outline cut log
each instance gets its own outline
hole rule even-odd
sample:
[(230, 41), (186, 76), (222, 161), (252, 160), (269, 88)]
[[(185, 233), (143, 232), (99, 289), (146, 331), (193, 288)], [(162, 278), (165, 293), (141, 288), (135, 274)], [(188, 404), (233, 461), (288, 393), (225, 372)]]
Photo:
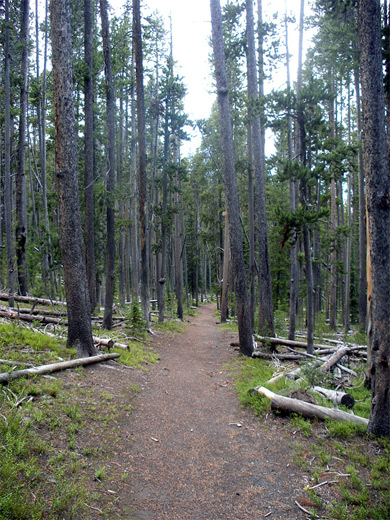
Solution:
[(368, 425), (368, 419), (363, 418), (337, 409), (332, 409), (298, 400), (282, 396), (271, 391), (263, 387), (257, 387), (251, 390), (265, 396), (271, 400), (271, 405), (272, 409), (282, 410), (291, 413), (296, 413), (311, 419), (317, 418), (323, 420), (328, 419), (340, 421), (347, 421), (363, 425)]
[(109, 339), (102, 339), (104, 338), (93, 337), (93, 340), (95, 344), (105, 346), (109, 348), (119, 348), (125, 350), (129, 350), (129, 346), (113, 341), (115, 340)]
[[(24, 296), (16, 295), (16, 294), (13, 296), (15, 301), (35, 304), (47, 305), (51, 306), (52, 305), (62, 305), (66, 306), (66, 302), (56, 301), (55, 300), (39, 298)], [(7, 301), (8, 301), (9, 297), (8, 293), (0, 293), (0, 300)]]
[(355, 403), (353, 396), (347, 393), (324, 388), (316, 386), (313, 386), (312, 390), (333, 402), (339, 405), (343, 405), (350, 409), (352, 409)]
[(99, 355), (56, 363), (39, 366), (8, 373), (0, 373), (0, 383), (3, 384), (7, 383), (12, 380), (22, 377), (33, 377), (31, 376), (46, 374), (67, 369), (101, 362), (120, 357), (120, 354), (116, 353)]

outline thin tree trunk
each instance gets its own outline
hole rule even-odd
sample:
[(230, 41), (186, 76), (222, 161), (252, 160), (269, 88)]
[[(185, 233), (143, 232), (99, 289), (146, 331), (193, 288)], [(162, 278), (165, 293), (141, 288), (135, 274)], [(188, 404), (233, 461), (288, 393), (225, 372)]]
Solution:
[[(348, 331), (350, 327), (350, 298), (351, 276), (351, 261), (352, 239), (352, 172), (348, 171), (347, 205), (347, 218), (348, 232), (346, 248), (345, 267), (345, 330)], [(348, 144), (350, 144), (351, 138), (351, 112), (350, 99), (350, 78), (348, 74)]]
[[(312, 354), (314, 350), (313, 344), (314, 340), (315, 313), (314, 310), (314, 290), (312, 264), (310, 230), (308, 224), (304, 222), (303, 227), (303, 242), (305, 258), (306, 289), (306, 308), (307, 342), (307, 352)], [(302, 166), (306, 168), (306, 146), (304, 118), (302, 107), (297, 110), (297, 155)], [(300, 20), (299, 29), (299, 49), (298, 66), (297, 89), (297, 96), (299, 96), (302, 86), (302, 64), (303, 42), (304, 18), (304, 0), (301, 0)], [(302, 204), (307, 211), (308, 206), (308, 196), (307, 183), (302, 180), (300, 189)]]
[[(331, 166), (330, 202), (331, 207), (330, 212), (330, 238), (331, 242), (330, 247), (330, 321), (329, 325), (332, 330), (336, 330), (337, 305), (336, 260), (336, 183), (334, 170)], [(334, 99), (330, 99), (329, 116), (331, 130), (331, 137), (335, 139), (335, 124)], [(331, 73), (331, 86), (330, 93), (333, 94), (333, 76)]]
[(138, 305), (139, 293), (139, 260), (138, 221), (138, 210), (137, 212), (138, 199), (137, 166), (136, 113), (135, 80), (134, 48), (133, 50), (132, 59), (132, 72), (133, 76), (131, 84), (131, 129), (132, 133), (131, 148), (131, 191), (132, 195), (131, 200), (131, 215), (132, 227), (131, 231), (132, 271), (132, 302)]
[(143, 74), (143, 58), (140, 9), (140, 0), (133, 0), (133, 23), (136, 70), (137, 108), (138, 138), (139, 168), (139, 208), (140, 230), (141, 262), (141, 297), (143, 317), (146, 322), (146, 328), (150, 330), (149, 304), (150, 306), (149, 289), (149, 264), (148, 231), (148, 214), (147, 177), (145, 123), (145, 108), (144, 97)]
[(255, 251), (255, 230), (254, 219), (255, 215), (254, 200), (254, 190), (253, 167), (252, 133), (250, 123), (248, 126), (248, 206), (249, 218), (248, 216), (249, 224), (249, 257), (250, 279), (250, 312), (252, 324), (252, 330), (254, 330), (254, 320), (255, 298), (255, 282), (256, 274)]
[(228, 294), (229, 282), (230, 260), (230, 252), (229, 229), (229, 224), (227, 211), (224, 213), (225, 217), (224, 252), (223, 265), (222, 284), (221, 307), (221, 323), (225, 323), (229, 317), (228, 307)]
[(115, 210), (114, 206), (115, 176), (115, 97), (112, 74), (111, 49), (108, 15), (108, 7), (107, 0), (100, 0), (100, 9), (102, 28), (103, 49), (105, 66), (105, 86), (106, 92), (108, 145), (107, 164), (108, 169), (106, 186), (107, 196), (107, 226), (106, 249), (106, 275), (105, 298), (105, 305), (103, 321), (103, 328), (110, 330), (112, 327), (112, 320), (115, 277)]
[[(290, 251), (290, 286), (289, 309), (289, 332), (288, 337), (291, 341), (295, 339), (296, 322), (297, 312), (297, 301), (299, 281), (298, 247), (297, 236), (296, 235)], [(288, 37), (287, 5), (285, 0), (285, 20), (286, 54), (287, 86), (288, 92), (291, 93), (290, 64)], [(288, 159), (293, 162), (292, 124), (292, 119), (291, 110), (288, 108), (287, 121), (287, 131), (288, 153)], [(298, 181), (292, 178), (289, 183), (289, 190), (290, 210), (292, 213), (296, 211), (296, 194), (298, 186)]]
[[(260, 116), (254, 117), (252, 121), (252, 129), (254, 144), (253, 148), (254, 156), (256, 191), (256, 203), (255, 207), (259, 248), (259, 263), (258, 267), (259, 277), (259, 317), (258, 332), (275, 335), (271, 278), (268, 239), (265, 186), (266, 179), (265, 160), (265, 132), (263, 120), (265, 111), (260, 108)], [(258, 48), (259, 58), (259, 89), (257, 91), (255, 49), (255, 44), (253, 26), (253, 0), (246, 0), (249, 68), (254, 73), (248, 74), (248, 85), (250, 97), (255, 99), (260, 96), (260, 107), (264, 93), (263, 36), (262, 7), (262, 0), (258, 0), (258, 16), (259, 34), (258, 38), (259, 44)]]
[(227, 79), (222, 24), (221, 10), (219, 0), (210, 0), (210, 4), (212, 23), (212, 36), (216, 77), (221, 132), (222, 150), (224, 168), (226, 196), (227, 202), (232, 261), (234, 276), (240, 346), (241, 352), (245, 355), (251, 356), (253, 351), (253, 344), (246, 277), (239, 207), (237, 184), (234, 159), (232, 127), (230, 111), (229, 93)]
[(367, 284), (366, 261), (367, 252), (366, 213), (365, 188), (365, 178), (363, 158), (362, 129), (361, 107), (360, 98), (360, 74), (359, 69), (357, 66), (354, 71), (354, 76), (356, 103), (357, 123), (357, 137), (359, 145), (358, 151), (359, 207), (359, 326), (364, 331), (366, 327), (367, 305)]
[(26, 295), (28, 291), (28, 269), (26, 259), (27, 221), (26, 167), (26, 135), (27, 109), (28, 95), (27, 91), (28, 85), (28, 43), (29, 21), (29, 0), (23, 0), (21, 7), (21, 25), (20, 40), (22, 44), (21, 67), (20, 111), (19, 128), (18, 157), (18, 166), (16, 180), (16, 249), (18, 270), (19, 292), (22, 295)]
[(5, 161), (4, 178), (4, 210), (6, 241), (7, 268), (8, 280), (9, 306), (14, 307), (14, 253), (12, 229), (12, 189), (11, 166), (11, 116), (10, 111), (11, 107), (10, 92), (10, 35), (9, 27), (10, 23), (9, 14), (9, 0), (5, 0), (5, 43), (4, 47), (5, 55), (4, 77), (5, 103), (4, 111), (5, 139), (5, 150), (4, 157)]

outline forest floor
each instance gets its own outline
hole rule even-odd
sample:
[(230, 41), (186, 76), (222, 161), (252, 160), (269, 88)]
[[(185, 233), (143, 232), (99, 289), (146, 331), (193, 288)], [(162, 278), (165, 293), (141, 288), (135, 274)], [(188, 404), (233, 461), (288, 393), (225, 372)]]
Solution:
[[(151, 345), (161, 359), (158, 364), (149, 366), (147, 371), (130, 369), (112, 362), (61, 375), (70, 395), (84, 395), (84, 403), (79, 402), (91, 419), (77, 434), (74, 449), (87, 458), (88, 487), (95, 499), (89, 506), (88, 520), (104, 518), (130, 520), (239, 520), (267, 518), (274, 520), (296, 520), (310, 517), (295, 504), (308, 504), (303, 490), (310, 478), (292, 461), (296, 455), (294, 445), (298, 436), (288, 419), (270, 414), (262, 418), (256, 417), (253, 411), (242, 407), (234, 390), (232, 362), (239, 354), (229, 344), (238, 339), (236, 334), (218, 325), (213, 303), (200, 307), (197, 317), (190, 317), (184, 331), (153, 336)], [(99, 421), (97, 411), (103, 407), (111, 408), (111, 420)]]

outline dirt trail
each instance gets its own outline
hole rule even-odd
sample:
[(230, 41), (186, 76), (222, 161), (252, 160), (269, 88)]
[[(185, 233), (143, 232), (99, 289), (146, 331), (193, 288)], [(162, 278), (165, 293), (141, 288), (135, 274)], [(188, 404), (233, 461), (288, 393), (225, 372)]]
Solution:
[(142, 389), (135, 401), (136, 407), (123, 426), (123, 438), (133, 438), (131, 445), (118, 446), (118, 457), (126, 457), (130, 462), (126, 490), (118, 499), (122, 519), (130, 520), (238, 520), (268, 518), (272, 520), (306, 518), (294, 503), (302, 489), (302, 477), (290, 459), (289, 437), (274, 419), (259, 420), (248, 410), (241, 408), (234, 391), (228, 370), (224, 366), (236, 353), (229, 344), (236, 335), (217, 326), (213, 304), (201, 307), (199, 316), (191, 319), (184, 333), (156, 337), (154, 345), (162, 361), (145, 373), (136, 375)]

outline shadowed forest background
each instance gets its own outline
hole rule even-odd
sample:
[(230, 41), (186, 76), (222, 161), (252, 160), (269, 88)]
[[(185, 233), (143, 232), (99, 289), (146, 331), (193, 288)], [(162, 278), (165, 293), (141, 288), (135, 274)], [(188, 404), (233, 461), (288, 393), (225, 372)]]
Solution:
[[(150, 329), (150, 311), (158, 312), (159, 322), (172, 315), (183, 318), (183, 310), (210, 298), (217, 299), (222, 321), (237, 315), (240, 330), (275, 336), (275, 320), (288, 320), (290, 339), (294, 339), (297, 326), (307, 329), (308, 353), (312, 352), (315, 323), (327, 323), (331, 330), (367, 329), (367, 251), (365, 177), (363, 157), (359, 41), (365, 33), (358, 23), (358, 7), (354, 1), (312, 1), (311, 17), (304, 18), (304, 0), (299, 21), (263, 12), (261, 3), (229, 1), (222, 7), (222, 21), (225, 77), (220, 84), (218, 52), (210, 50), (210, 74), (216, 72), (216, 84), (220, 101), (228, 90), (234, 184), (229, 187), (224, 142), (224, 116), (219, 119), (217, 102), (207, 120), (190, 121), (182, 108), (187, 89), (177, 70), (170, 31), (156, 12), (144, 18), (137, 2), (126, 2), (120, 15), (110, 9), (106, 0), (66, 2), (66, 9), (71, 8), (68, 74), (55, 69), (61, 59), (61, 23), (56, 34), (56, 10), (23, 0), (2, 4), (2, 59), (1, 175), (0, 284), (13, 308), (15, 293), (68, 301), (68, 312), (76, 316), (104, 309), (103, 327), (111, 330), (113, 305), (140, 304), (146, 327)], [(383, 114), (390, 112), (389, 12), (386, 1), (381, 7), (384, 84)], [(60, 111), (61, 93), (56, 91), (55, 78), (59, 77), (74, 105), (68, 133), (63, 126), (62, 141), (58, 128), (70, 102)], [(291, 75), (288, 42), (289, 26), (299, 24), (299, 53), (297, 77)], [(187, 157), (182, 155), (182, 145), (195, 125), (203, 136), (197, 152)], [(307, 28), (315, 35), (303, 63), (302, 48)], [(80, 217), (84, 236), (78, 240), (69, 222)], [(70, 169), (77, 171), (76, 186), (63, 187)], [(275, 139), (274, 154), (265, 157), (265, 137)], [(276, 69), (284, 89), (270, 90)], [(68, 343), (84, 341), (69, 327)], [(74, 156), (65, 169), (63, 162), (71, 147)], [(234, 251), (240, 250), (240, 267)]]

